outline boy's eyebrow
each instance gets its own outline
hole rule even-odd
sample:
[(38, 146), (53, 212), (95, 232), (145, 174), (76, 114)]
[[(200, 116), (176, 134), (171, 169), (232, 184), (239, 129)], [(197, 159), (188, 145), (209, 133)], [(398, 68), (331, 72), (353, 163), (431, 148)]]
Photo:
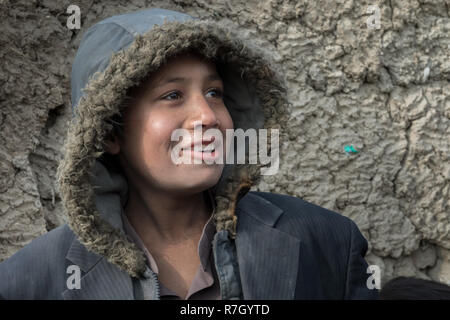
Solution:
[[(153, 86), (153, 88), (156, 88), (164, 85), (168, 83), (177, 82), (184, 82), (188, 80), (189, 80), (189, 78), (179, 77), (171, 77), (167, 78), (164, 78), (162, 79)], [(209, 81), (222, 80), (219, 75), (215, 74), (210, 74), (206, 76), (205, 75), (204, 79)]]

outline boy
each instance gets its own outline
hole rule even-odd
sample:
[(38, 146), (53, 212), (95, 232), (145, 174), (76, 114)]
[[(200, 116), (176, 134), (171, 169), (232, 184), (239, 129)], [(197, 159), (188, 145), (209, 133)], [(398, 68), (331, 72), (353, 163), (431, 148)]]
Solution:
[[(0, 295), (5, 298), (29, 299), (377, 299), (377, 291), (367, 288), (367, 264), (364, 259), (368, 245), (353, 220), (295, 197), (263, 192), (248, 192), (260, 175), (261, 164), (206, 163), (206, 159), (225, 157), (231, 141), (220, 144), (208, 138), (196, 139), (195, 130), (203, 132), (213, 129), (224, 136), (229, 129), (275, 129), (280, 130), (287, 118), (287, 93), (277, 68), (265, 52), (231, 28), (169, 10), (151, 9), (108, 18), (89, 28), (83, 38), (72, 68), (72, 102), (75, 117), (69, 127), (65, 155), (58, 172), (61, 196), (69, 217), (69, 224), (61, 226), (34, 241), (0, 265)], [(194, 139), (178, 150), (171, 133), (182, 128)], [(176, 163), (171, 156), (176, 148), (180, 156), (200, 160), (200, 163)]]

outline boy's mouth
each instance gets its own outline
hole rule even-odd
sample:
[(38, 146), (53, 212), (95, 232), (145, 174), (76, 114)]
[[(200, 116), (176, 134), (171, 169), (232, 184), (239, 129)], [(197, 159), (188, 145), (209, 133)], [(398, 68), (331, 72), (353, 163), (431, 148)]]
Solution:
[(216, 150), (217, 143), (213, 142), (214, 138), (210, 139), (205, 139), (194, 142), (187, 146), (181, 148), (181, 153), (185, 156), (198, 159), (203, 160), (215, 161), (219, 154)]
[(205, 146), (203, 145), (199, 148), (198, 149), (190, 147), (181, 149), (182, 151), (186, 151), (203, 152), (214, 152), (215, 150), (215, 145), (213, 144), (212, 144)]
[(216, 143), (214, 143), (214, 137), (211, 138), (213, 139), (205, 139), (197, 141), (193, 141), (189, 146), (182, 147), (181, 151), (190, 151), (207, 153), (214, 152), (216, 147)]

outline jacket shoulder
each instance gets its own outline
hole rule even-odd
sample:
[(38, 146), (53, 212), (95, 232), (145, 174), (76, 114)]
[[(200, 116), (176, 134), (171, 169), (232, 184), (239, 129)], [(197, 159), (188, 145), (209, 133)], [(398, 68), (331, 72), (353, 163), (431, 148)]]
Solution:
[(354, 222), (349, 218), (334, 211), (330, 210), (296, 197), (287, 195), (263, 192), (255, 192), (254, 195), (263, 198), (283, 211), (274, 226), (278, 230), (289, 234), (301, 240), (304, 248), (312, 254), (344, 261), (348, 258), (351, 242), (355, 232), (358, 228)]
[(364, 259), (368, 246), (367, 240), (363, 236), (355, 222), (349, 218), (331, 210), (324, 208), (299, 198), (286, 195), (262, 192), (254, 192), (255, 195), (263, 198), (283, 211), (274, 226), (277, 230), (287, 233), (301, 240), (302, 270), (314, 270), (305, 276), (305, 282), (317, 280), (315, 282), (322, 293), (321, 297), (344, 299), (377, 299), (377, 291), (367, 289), (366, 283), (367, 277), (367, 263)]
[(63, 269), (65, 269), (66, 261), (65, 257), (75, 236), (75, 235), (66, 223), (36, 238), (13, 255), (4, 261), (0, 263), (0, 296), (6, 299), (57, 299), (57, 294), (63, 291), (50, 284), (58, 283), (59, 277), (65, 273)]
[(312, 203), (297, 197), (283, 194), (265, 192), (261, 192), (252, 192), (253, 195), (261, 197), (283, 210), (283, 214), (280, 218), (280, 220), (276, 225), (282, 225), (284, 221), (291, 220), (296, 220), (310, 227), (317, 226), (323, 228), (331, 228), (336, 231), (336, 228), (345, 229), (340, 231), (345, 231), (350, 232), (352, 220), (349, 218), (339, 213)]

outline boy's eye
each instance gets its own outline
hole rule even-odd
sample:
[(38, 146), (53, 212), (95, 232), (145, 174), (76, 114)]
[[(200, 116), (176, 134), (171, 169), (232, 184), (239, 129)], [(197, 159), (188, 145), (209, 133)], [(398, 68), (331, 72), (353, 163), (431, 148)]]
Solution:
[(223, 96), (223, 91), (222, 91), (219, 89), (211, 89), (207, 94), (211, 92), (215, 93), (214, 94), (214, 96), (212, 97), (217, 98), (222, 98)]
[[(180, 98), (181, 98), (181, 93), (178, 91), (173, 91), (164, 96), (163, 99), (168, 100), (176, 100)], [(223, 98), (223, 91), (219, 89), (212, 89), (207, 92), (207, 95), (211, 93), (213, 93), (212, 97), (215, 98)]]
[[(174, 92), (170, 92), (170, 93), (163, 97), (163, 99), (171, 100), (175, 100), (178, 96), (178, 99), (181, 95), (180, 96), (179, 92), (175, 91)], [(174, 99), (171, 99), (172, 98)]]

